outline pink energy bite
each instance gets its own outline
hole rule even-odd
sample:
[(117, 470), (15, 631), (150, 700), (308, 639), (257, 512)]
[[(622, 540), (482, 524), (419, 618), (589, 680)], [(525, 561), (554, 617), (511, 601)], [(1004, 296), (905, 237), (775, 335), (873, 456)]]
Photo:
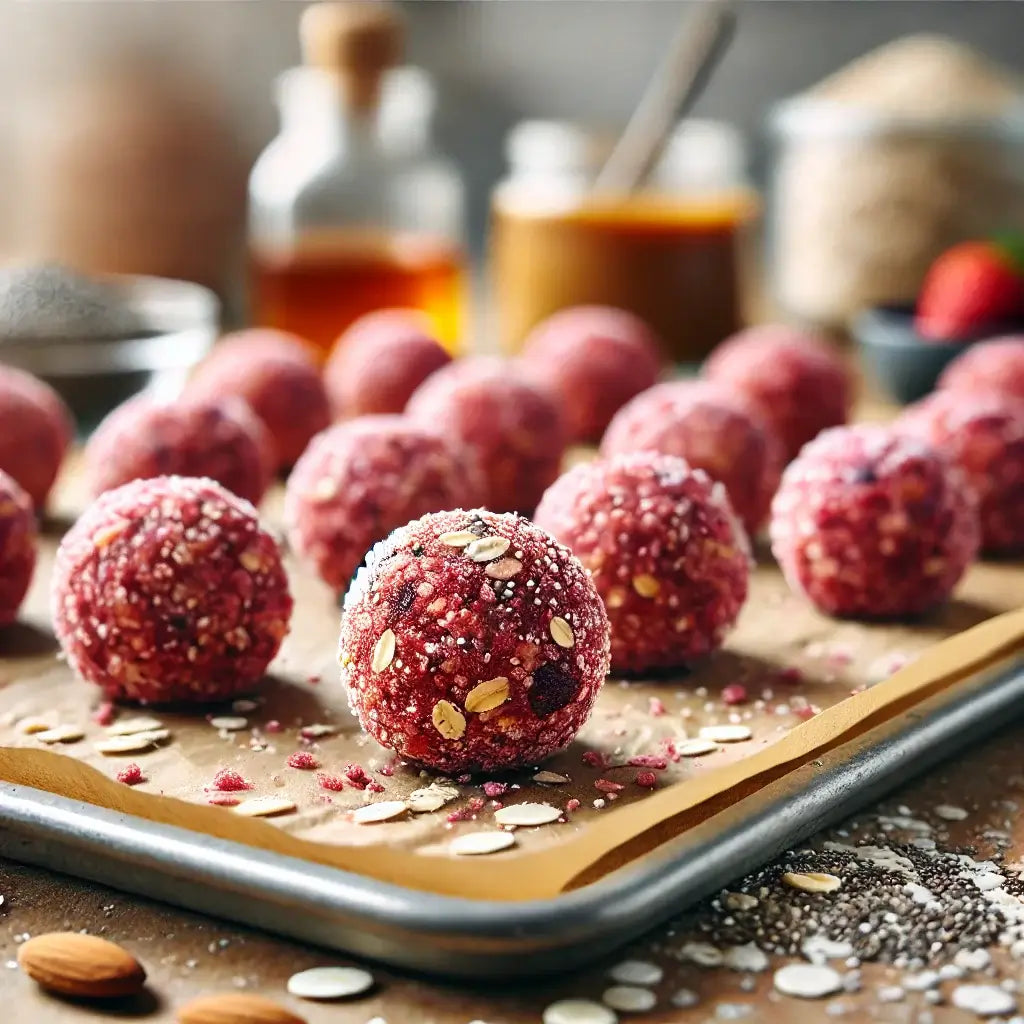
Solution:
[(273, 444), (265, 428), (246, 403), (236, 398), (183, 401), (176, 404), (162, 404), (145, 395), (139, 395), (122, 404), (105, 418), (91, 438), (85, 450), (85, 466), (92, 493), (96, 495), (136, 479), (173, 475), (211, 478), (247, 501), (258, 504), (270, 483), (275, 461)]
[(266, 427), (275, 445), (278, 468), (284, 469), (293, 465), (314, 435), (328, 426), (331, 420), (328, 399), (318, 368), (300, 339), (280, 332), (263, 329), (253, 329), (226, 336), (218, 343), (209, 357), (198, 369), (189, 386), (188, 396), (195, 399), (221, 398), (230, 395), (244, 399)]
[(644, 452), (578, 465), (565, 474), (545, 493), (535, 515), (538, 524), (568, 546), (591, 572), (608, 611), (612, 633), (612, 664), (615, 669), (632, 672), (679, 665), (717, 649), (734, 623), (747, 597), (751, 559), (746, 534), (731, 509), (724, 487), (676, 456)]
[(338, 424), (315, 437), (286, 482), (285, 518), (290, 544), (299, 555), (311, 563), (324, 581), (337, 590), (345, 589), (370, 547), (399, 526), (427, 513), (478, 503), (484, 486), (475, 462), (462, 446), (433, 430), (399, 416), (365, 416)]
[(42, 507), (55, 481), (73, 434), (73, 423), (67, 408), (54, 390), (38, 379), (17, 369), (0, 365), (0, 469), (15, 479), (28, 493), (36, 507)]
[(979, 500), (982, 550), (989, 553), (1006, 554), (1024, 550), (1024, 400), (992, 393), (962, 394), (955, 391), (941, 391), (906, 410), (898, 422), (898, 427), (945, 453), (962, 471)]
[(614, 415), (627, 401), (656, 383), (660, 375), (662, 363), (660, 342), (643, 321), (627, 311), (605, 306), (579, 306), (562, 310), (535, 327), (525, 341), (521, 361), (525, 373), (531, 381), (548, 389), (558, 400), (568, 427), (570, 442), (597, 442)]
[(694, 468), (701, 469), (725, 486), (732, 506), (752, 536), (764, 522), (781, 473), (783, 458), (780, 442), (751, 409), (736, 401), (724, 389), (708, 382), (670, 381), (659, 385), (637, 396), (617, 413), (601, 441), (601, 455), (606, 458), (619, 454), (644, 450), (682, 457)]
[(276, 540), (261, 528), (254, 508), (213, 481), (174, 476), (135, 481), (99, 496), (65, 536), (56, 557), (50, 595), (56, 634), (71, 665), (81, 677), (102, 687), (106, 696), (144, 702), (217, 701), (251, 689), (260, 680), (287, 632), (292, 603)]
[(387, 309), (365, 315), (354, 323), (339, 339), (324, 369), (324, 380), (335, 418), (403, 412), (413, 392), (432, 373), (451, 362), (450, 356), (431, 333), (428, 319), (420, 311), (407, 309)]
[(945, 369), (938, 381), (938, 388), (963, 393), (993, 393), (1024, 399), (1024, 334), (997, 338), (972, 345)]
[(737, 397), (749, 401), (782, 442), (787, 462), (795, 457), (803, 446), (824, 429), (845, 423), (852, 398), (852, 386), (849, 374), (842, 360), (826, 342), (804, 332), (782, 325), (762, 325), (740, 331), (714, 349), (704, 369), (704, 376), (728, 389)]
[(37, 529), (32, 501), (27, 492), (8, 474), (0, 470), (0, 625), (6, 625), (14, 621), (30, 584), (36, 562)]
[(531, 511), (548, 485), (558, 476), (566, 441), (565, 426), (557, 404), (547, 393), (524, 380), (513, 364), (496, 358), (459, 359), (431, 376), (413, 395), (406, 411), (414, 420), (450, 435), (471, 450), (483, 472), (486, 484), (484, 505), (495, 511)]
[(429, 515), (398, 530), (375, 547), (345, 599), (339, 657), (352, 708), (366, 731), (379, 743), (405, 757), (448, 774), (534, 765), (568, 745), (588, 718), (609, 666), (608, 619), (587, 572), (572, 554), (531, 523), (517, 516), (458, 510)]
[(808, 446), (786, 470), (772, 507), (771, 547), (791, 588), (806, 595), (820, 610), (833, 615), (869, 618), (887, 618), (917, 614), (944, 602), (977, 553), (980, 538), (976, 502), (960, 471), (939, 452), (918, 440), (874, 424), (828, 430)]

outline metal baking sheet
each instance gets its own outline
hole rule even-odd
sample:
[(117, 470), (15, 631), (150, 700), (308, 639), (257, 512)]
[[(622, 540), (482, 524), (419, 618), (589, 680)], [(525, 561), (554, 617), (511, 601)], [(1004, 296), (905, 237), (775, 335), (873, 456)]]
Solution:
[(117, 813), (22, 786), (0, 785), (0, 855), (87, 878), (122, 889), (404, 968), (456, 977), (512, 977), (566, 970), (598, 958), (781, 852), (1003, 725), (1024, 709), (1024, 657), (1017, 657), (937, 695), (813, 761), (620, 870), (592, 884), (552, 900), (520, 903), (466, 900), (408, 890), (335, 869), (266, 852)]

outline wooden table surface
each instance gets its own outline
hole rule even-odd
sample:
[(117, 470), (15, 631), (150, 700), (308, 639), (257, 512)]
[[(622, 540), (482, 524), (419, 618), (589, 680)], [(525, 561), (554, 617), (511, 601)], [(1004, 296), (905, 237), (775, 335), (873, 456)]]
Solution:
[[(861, 990), (818, 1001), (801, 1001), (779, 995), (772, 988), (772, 970), (749, 974), (680, 961), (678, 928), (667, 924), (592, 970), (506, 987), (456, 985), (409, 977), (372, 966), (378, 984), (369, 996), (344, 1004), (308, 1004), (285, 996), (285, 981), (294, 972), (314, 965), (346, 962), (343, 957), (32, 868), (0, 862), (0, 1023), (39, 1024), (127, 1019), (174, 1021), (176, 1007), (198, 994), (231, 989), (260, 992), (284, 1002), (312, 1024), (471, 1024), (526, 1024), (540, 1021), (543, 1008), (555, 999), (571, 997), (598, 999), (608, 984), (607, 967), (625, 958), (653, 961), (664, 968), (665, 977), (657, 986), (658, 1008), (648, 1013), (623, 1015), (624, 1021), (692, 1023), (733, 1019), (800, 1024), (833, 1019), (958, 1024), (978, 1018), (945, 1004), (929, 1005), (921, 992), (907, 992), (899, 1002), (879, 1002), (879, 986), (896, 985), (905, 972), (889, 967), (865, 964)], [(1024, 805), (1024, 778), (1019, 753), (1024, 747), (1024, 725), (1010, 726), (1004, 733), (925, 778), (911, 782), (874, 811), (933, 820), (936, 804), (953, 804), (970, 812), (964, 821), (951, 823), (942, 837), (944, 845), (971, 844), (980, 859), (1000, 850), (1009, 864), (1024, 859), (1024, 825), (1011, 810)], [(19, 940), (47, 930), (86, 930), (121, 943), (143, 960), (151, 980), (145, 997), (127, 1005), (90, 1006), (58, 1000), (41, 992), (13, 964)], [(966, 626), (995, 611), (1017, 606), (1024, 597), (1024, 574), (1006, 566), (978, 566), (964, 585), (954, 610)], [(997, 951), (1001, 979), (1024, 981), (1024, 966)], [(700, 1000), (691, 1010), (672, 1007), (671, 996), (682, 988), (696, 992)], [(942, 987), (945, 1001), (951, 986)]]

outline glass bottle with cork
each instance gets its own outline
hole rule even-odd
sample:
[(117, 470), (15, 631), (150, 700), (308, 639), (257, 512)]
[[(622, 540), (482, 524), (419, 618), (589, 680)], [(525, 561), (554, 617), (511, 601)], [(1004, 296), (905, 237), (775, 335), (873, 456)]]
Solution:
[(416, 308), (428, 315), (440, 341), (455, 350), (462, 332), (467, 292), (462, 249), (464, 195), (462, 182), (454, 167), (434, 150), (429, 132), (435, 97), (430, 79), (421, 69), (398, 65), (402, 48), (402, 26), (389, 3), (363, 2), (317, 4), (304, 11), (300, 25), (305, 65), (285, 72), (276, 82), (282, 129), (257, 160), (250, 177), (250, 276), (253, 322), (297, 333), (326, 355), (338, 336), (360, 315), (385, 307)]

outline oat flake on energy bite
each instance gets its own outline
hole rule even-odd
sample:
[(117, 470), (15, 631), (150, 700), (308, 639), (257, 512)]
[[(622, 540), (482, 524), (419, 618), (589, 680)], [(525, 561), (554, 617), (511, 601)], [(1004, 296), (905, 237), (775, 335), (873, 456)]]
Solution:
[[(569, 744), (588, 717), (609, 665), (608, 617), (586, 571), (572, 554), (531, 522), (511, 514), (457, 510), (428, 515), (401, 528), (374, 548), (346, 596), (338, 655), (352, 708), (364, 729), (383, 746), (434, 769), (451, 774), (536, 764)], [(487, 568), (511, 558), (521, 567), (506, 578), (494, 578)]]
[(87, 509), (63, 539), (57, 553), (51, 587), (51, 602), (55, 631), (72, 667), (81, 677), (100, 686), (109, 697), (149, 702), (222, 700), (257, 684), (288, 630), (292, 602), (277, 543), (260, 525), (254, 507), (209, 479), (162, 477), (132, 482), (102, 495)]

